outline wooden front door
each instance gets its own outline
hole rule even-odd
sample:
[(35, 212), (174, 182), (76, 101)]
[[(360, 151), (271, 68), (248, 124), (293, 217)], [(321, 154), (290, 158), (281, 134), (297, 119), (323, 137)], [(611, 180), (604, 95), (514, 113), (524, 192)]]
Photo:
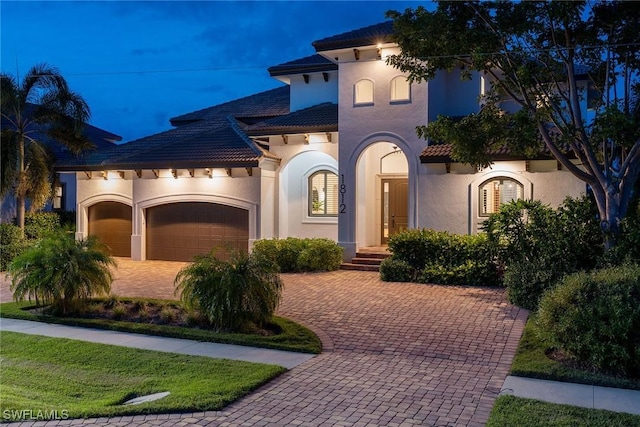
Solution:
[(407, 228), (408, 224), (408, 180), (404, 178), (382, 179), (382, 243), (387, 244), (389, 237)]

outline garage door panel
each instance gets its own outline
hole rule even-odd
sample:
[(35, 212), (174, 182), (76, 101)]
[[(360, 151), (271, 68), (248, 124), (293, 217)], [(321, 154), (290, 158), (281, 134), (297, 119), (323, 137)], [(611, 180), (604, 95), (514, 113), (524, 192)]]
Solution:
[[(147, 225), (147, 236), (146, 240), (147, 254), (147, 259), (191, 261), (196, 254), (202, 254), (210, 252), (214, 248), (224, 248), (228, 246), (242, 250), (248, 250), (248, 210), (218, 204), (197, 202), (169, 204), (148, 208), (146, 213)], [(224, 258), (223, 251), (217, 253)]]
[(89, 207), (88, 212), (89, 225), (88, 230), (89, 235), (96, 235), (103, 243), (109, 247), (112, 256), (131, 257), (131, 251), (132, 212), (130, 206), (117, 202), (101, 202)]

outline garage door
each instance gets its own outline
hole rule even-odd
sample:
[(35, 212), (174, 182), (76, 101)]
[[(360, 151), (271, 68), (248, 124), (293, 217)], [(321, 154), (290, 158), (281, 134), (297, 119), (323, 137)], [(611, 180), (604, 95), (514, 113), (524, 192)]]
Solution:
[(214, 247), (223, 249), (228, 245), (232, 248), (247, 251), (249, 234), (248, 228), (249, 222), (248, 210), (218, 204), (197, 202), (185, 202), (156, 206), (146, 210), (147, 231), (146, 236), (146, 258), (152, 260), (192, 261), (195, 254), (209, 253)]
[(89, 207), (88, 211), (89, 223), (88, 231), (90, 235), (97, 235), (103, 243), (109, 246), (112, 256), (131, 257), (132, 210), (131, 207), (125, 204), (116, 202), (101, 202)]

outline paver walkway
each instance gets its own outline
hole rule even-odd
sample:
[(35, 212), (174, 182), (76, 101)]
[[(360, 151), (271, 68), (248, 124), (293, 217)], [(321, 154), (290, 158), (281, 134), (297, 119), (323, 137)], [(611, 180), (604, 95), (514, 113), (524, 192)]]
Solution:
[[(88, 424), (134, 426), (164, 425), (257, 426), (317, 425), (374, 426), (424, 425), (435, 426), (483, 426), (507, 375), (526, 317), (526, 312), (506, 303), (502, 289), (463, 287), (453, 287), (381, 282), (377, 273), (346, 271), (328, 273), (283, 275), (285, 290), (279, 313), (303, 322), (318, 331), (325, 345), (325, 352), (291, 370), (221, 411), (191, 414), (152, 415), (106, 419), (49, 422), (45, 425)], [(184, 263), (138, 262), (121, 259), (113, 292), (121, 296), (173, 297), (173, 276)]]

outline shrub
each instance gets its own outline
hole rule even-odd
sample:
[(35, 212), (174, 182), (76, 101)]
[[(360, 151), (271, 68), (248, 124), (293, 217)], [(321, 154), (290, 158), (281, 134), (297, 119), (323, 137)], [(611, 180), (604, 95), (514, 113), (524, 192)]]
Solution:
[(58, 214), (51, 212), (44, 212), (40, 211), (38, 212), (28, 212), (25, 216), (25, 227), (24, 231), (25, 235), (28, 239), (39, 239), (44, 238), (56, 232), (61, 226), (60, 217)]
[(414, 270), (412, 266), (405, 261), (392, 256), (383, 260), (380, 266), (380, 274), (381, 280), (389, 282), (409, 282), (414, 280)]
[(18, 226), (10, 223), (2, 223), (0, 226), (0, 271), (5, 271), (12, 260), (27, 248), (27, 243), (23, 233)]
[(249, 327), (251, 323), (261, 327), (271, 319), (280, 301), (283, 284), (273, 263), (264, 262), (264, 258), (236, 251), (232, 251), (228, 262), (215, 257), (213, 253), (197, 256), (194, 262), (180, 270), (175, 280), (176, 291), (187, 308), (200, 311), (214, 328), (237, 330)]
[(592, 269), (601, 255), (603, 246), (603, 238), (597, 219), (597, 212), (594, 205), (588, 197), (577, 199), (567, 198), (562, 206), (555, 210), (537, 201), (519, 200), (503, 205), (498, 213), (492, 214), (484, 224), (484, 228), (500, 269), (504, 271), (503, 284), (507, 287), (509, 302), (534, 311), (544, 291), (552, 287), (565, 275), (584, 269)]
[(299, 255), (306, 246), (305, 240), (291, 237), (289, 238), (278, 241), (277, 260), (277, 264), (281, 272), (293, 272), (297, 271)]
[(338, 269), (342, 261), (342, 253), (343, 249), (335, 242), (329, 239), (321, 238), (306, 239), (294, 238), (288, 238), (284, 239), (266, 239), (255, 241), (251, 254), (262, 262), (275, 264), (279, 272), (323, 271), (330, 271)]
[(54, 310), (65, 315), (82, 308), (91, 297), (109, 293), (113, 278), (110, 268), (115, 266), (115, 262), (95, 235), (82, 240), (75, 240), (71, 235), (61, 232), (57, 232), (41, 240), (14, 259), (10, 265), (8, 271), (12, 278), (11, 288), (16, 301), (35, 298), (37, 304), (51, 304)]
[(315, 238), (306, 241), (306, 246), (299, 254), (297, 264), (298, 271), (330, 271), (337, 270), (340, 266), (342, 262), (342, 257), (343, 249), (332, 240), (324, 238)]
[[(493, 260), (493, 252), (491, 243), (485, 235), (459, 235), (427, 229), (414, 229), (405, 231), (389, 238), (389, 248), (394, 260), (402, 261), (412, 269), (408, 274), (412, 280), (417, 280), (424, 283), (471, 285), (494, 285), (499, 284), (499, 277), (497, 267)], [(407, 276), (402, 270), (406, 267), (400, 265), (396, 267), (391, 261), (383, 278), (381, 268), (381, 279), (393, 275), (392, 271), (399, 269), (398, 273), (402, 278)]]
[(544, 295), (540, 303), (538, 322), (540, 328), (553, 345), (591, 367), (610, 373), (631, 376), (640, 379), (640, 265), (626, 265), (586, 273), (582, 272), (567, 277), (555, 288)]

